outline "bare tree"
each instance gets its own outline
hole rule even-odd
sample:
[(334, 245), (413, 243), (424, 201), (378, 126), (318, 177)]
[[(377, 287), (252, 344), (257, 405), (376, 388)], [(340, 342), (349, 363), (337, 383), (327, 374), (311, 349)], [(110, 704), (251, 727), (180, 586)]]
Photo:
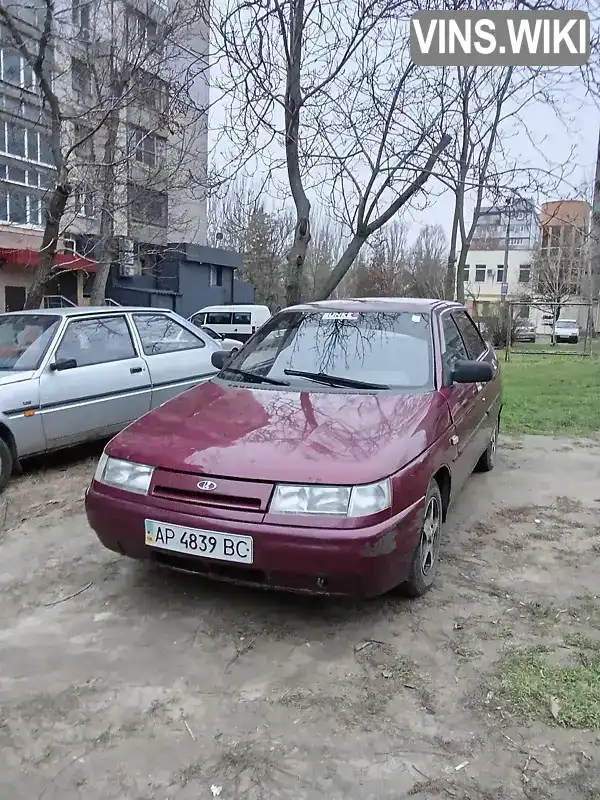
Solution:
[(424, 225), (408, 253), (407, 264), (409, 276), (407, 291), (411, 296), (440, 298), (444, 298), (444, 283), (446, 272), (447, 242), (445, 233), (441, 225)]
[[(229, 97), (227, 132), (241, 158), (254, 157), (271, 176), (284, 167), (287, 178), (284, 194), (293, 200), (296, 220), (293, 240), (288, 253), (287, 303), (296, 303), (301, 297), (307, 252), (312, 233), (311, 195), (323, 198), (338, 212), (349, 237), (315, 296), (321, 299), (330, 296), (354, 262), (363, 245), (421, 191), (450, 139), (443, 131), (447, 100), (444, 96), (445, 71), (419, 68), (409, 60), (406, 17), (420, 8), (419, 2), (392, 0), (368, 0), (339, 4), (332, 0), (306, 5), (305, 0), (275, 1), (266, 5), (258, 0), (229, 0), (213, 11), (217, 55), (224, 77), (219, 86)], [(271, 143), (283, 144), (281, 155), (272, 156)]]
[(90, 3), (73, 3), (72, 8), (57, 7), (53, 0), (43, 0), (43, 24), (36, 30), (23, 24), (20, 8), (0, 0), (0, 21), (36, 78), (40, 104), (47, 118), (56, 181), (45, 210), (45, 227), (39, 258), (25, 307), (38, 308), (50, 279), (60, 236), (72, 225), (81, 230), (80, 219), (100, 216), (99, 227), (90, 222), (99, 266), (93, 290), (93, 302), (102, 303), (111, 263), (117, 259), (115, 229), (129, 231), (133, 208), (150, 207), (171, 188), (189, 192), (192, 176), (185, 166), (199, 159), (190, 158), (190, 130), (205, 124), (206, 109), (194, 108), (193, 89), (199, 73), (207, 68), (202, 53), (190, 51), (184, 59), (181, 43), (201, 13), (189, 2), (181, 0), (158, 22), (116, 0), (97, 6)]

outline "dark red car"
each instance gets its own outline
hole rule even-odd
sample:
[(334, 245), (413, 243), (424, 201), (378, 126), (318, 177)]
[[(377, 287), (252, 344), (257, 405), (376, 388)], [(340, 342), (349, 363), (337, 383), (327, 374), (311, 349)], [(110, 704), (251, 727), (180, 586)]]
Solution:
[(117, 553), (240, 583), (327, 594), (375, 596), (401, 584), (415, 597), (430, 587), (437, 567), (441, 533), (448, 507), (474, 468), (490, 471), (494, 463), (501, 408), (500, 378), (497, 357), (462, 306), (442, 301), (410, 299), (358, 299), (307, 304), (285, 310), (272, 317), (233, 358), (217, 351), (212, 362), (220, 371), (214, 378), (166, 403), (123, 430), (107, 445), (85, 498), (88, 521), (104, 545)]

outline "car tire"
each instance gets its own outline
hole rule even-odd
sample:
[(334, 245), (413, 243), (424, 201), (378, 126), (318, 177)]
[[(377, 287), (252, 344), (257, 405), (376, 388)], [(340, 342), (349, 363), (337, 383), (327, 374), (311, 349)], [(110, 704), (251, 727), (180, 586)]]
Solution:
[(419, 542), (413, 554), (409, 574), (401, 588), (405, 595), (412, 598), (422, 597), (430, 588), (435, 578), (439, 559), (439, 552), (443, 526), (443, 504), (439, 484), (432, 479), (427, 492), (424, 506), (423, 521), (421, 527)]
[(499, 427), (499, 420), (494, 428), (493, 432), (487, 447), (475, 466), (475, 472), (489, 472), (494, 468), (496, 461), (496, 456)]
[(14, 461), (12, 453), (7, 443), (0, 437), (0, 494), (5, 490), (13, 471), (14, 465)]

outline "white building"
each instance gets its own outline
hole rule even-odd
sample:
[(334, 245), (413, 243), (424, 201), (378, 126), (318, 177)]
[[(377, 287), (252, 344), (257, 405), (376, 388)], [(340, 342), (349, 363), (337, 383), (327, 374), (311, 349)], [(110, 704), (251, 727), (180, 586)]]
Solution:
[[(475, 315), (485, 316), (493, 311), (492, 306), (501, 302), (504, 288), (506, 298), (514, 301), (528, 297), (532, 291), (532, 270), (533, 250), (513, 249), (508, 251), (508, 261), (507, 276), (504, 275), (504, 250), (469, 250), (467, 267), (464, 276), (465, 301)], [(523, 305), (520, 316), (529, 316), (529, 306)]]
[[(146, 263), (171, 241), (205, 245), (207, 232), (207, 201), (200, 184), (207, 173), (208, 145), (208, 51), (207, 26), (198, 20), (169, 37), (164, 33), (172, 23), (167, 0), (57, 0), (54, 35), (50, 43), (48, 65), (63, 117), (62, 151), (91, 133), (70, 157), (72, 191), (63, 220), (56, 265), (64, 255), (70, 270), (83, 270), (77, 277), (77, 300), (82, 300), (85, 270), (93, 272), (94, 246), (98, 241), (102, 208), (106, 208), (100, 179), (106, 140), (107, 123), (98, 124), (112, 99), (119, 74), (135, 61), (135, 80), (129, 83), (117, 108), (116, 164), (110, 213), (114, 221), (114, 252), (125, 276), (139, 274)], [(0, 311), (22, 308), (41, 244), (45, 221), (44, 208), (56, 180), (49, 134), (50, 123), (34, 73), (16, 48), (8, 30), (0, 25)], [(15, 3), (8, 6), (32, 52), (43, 27), (44, 3), (39, 8)], [(185, 91), (173, 91), (177, 76), (185, 83)]]

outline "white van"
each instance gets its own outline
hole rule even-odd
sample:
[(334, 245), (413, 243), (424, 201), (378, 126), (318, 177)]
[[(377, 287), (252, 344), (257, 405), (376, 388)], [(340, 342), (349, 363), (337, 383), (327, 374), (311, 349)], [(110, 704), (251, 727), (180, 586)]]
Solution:
[(194, 313), (188, 320), (198, 326), (208, 326), (218, 333), (231, 338), (244, 342), (271, 317), (270, 309), (264, 305), (225, 305), (205, 307)]

